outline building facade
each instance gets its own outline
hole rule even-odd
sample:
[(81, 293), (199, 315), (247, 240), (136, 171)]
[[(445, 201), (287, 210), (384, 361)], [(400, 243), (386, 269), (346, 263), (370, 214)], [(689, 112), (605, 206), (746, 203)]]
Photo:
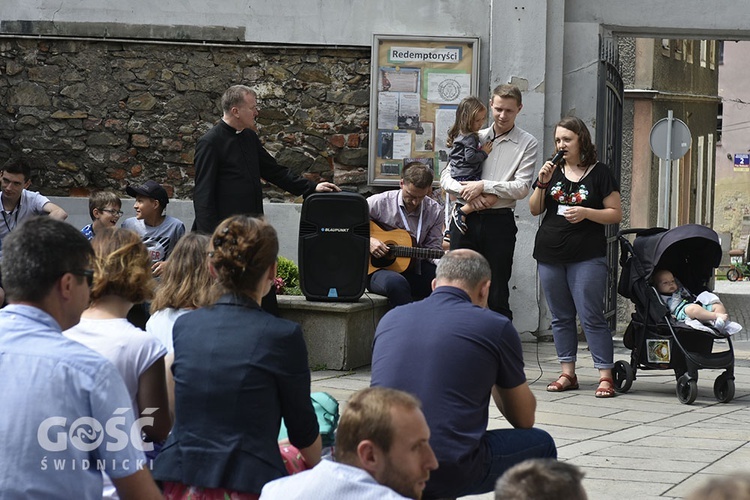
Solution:
[[(540, 140), (545, 158), (553, 151), (553, 126), (563, 114), (580, 116), (600, 137), (609, 124), (597, 123), (602, 71), (602, 43), (624, 37), (712, 39), (750, 39), (750, 9), (738, 9), (735, 1), (715, 0), (711, 16), (705, 16), (705, 3), (697, 0), (606, 2), (599, 0), (482, 0), (467, 2), (400, 0), (243, 1), (237, 0), (208, 0), (204, 2), (125, 0), (116, 3), (87, 0), (53, 5), (43, 0), (10, 0), (0, 3), (0, 102), (0, 155), (46, 147), (45, 169), (75, 195), (74, 188), (92, 181), (125, 183), (158, 164), (159, 181), (172, 175), (176, 196), (188, 196), (190, 174), (190, 141), (218, 116), (217, 96), (228, 84), (238, 82), (259, 85), (267, 107), (263, 125), (279, 127), (265, 138), (270, 149), (289, 158), (301, 172), (365, 189), (361, 151), (370, 147), (359, 121), (368, 111), (359, 98), (369, 84), (364, 69), (373, 34), (477, 37), (481, 40), (480, 97), (486, 99), (492, 87), (510, 81), (521, 88), (525, 105), (517, 123)], [(513, 321), (520, 332), (548, 330), (550, 320), (537, 281), (535, 261), (530, 257), (538, 222), (522, 201), (515, 212), (519, 230), (511, 292), (511, 308), (525, 311)], [(76, 75), (75, 59), (99, 54), (102, 68), (91, 68), (91, 74)], [(139, 62), (140, 42), (162, 48), (162, 57)], [(92, 151), (91, 168), (65, 160), (70, 151)], [(319, 72), (306, 66), (339, 56), (348, 64)], [(689, 201), (678, 206), (679, 220), (691, 220), (702, 205)], [(102, 96), (107, 105), (79, 106), (90, 92)], [(190, 48), (195, 51), (178, 64), (167, 56)], [(288, 53), (265, 67), (253, 59), (258, 49), (267, 60)], [(105, 65), (117, 67), (110, 82), (99, 76)], [(155, 120), (142, 130), (143, 120), (151, 120), (155, 109), (169, 119)], [(147, 147), (154, 160), (143, 163), (131, 160), (145, 155)], [(647, 223), (653, 218), (651, 208), (637, 221)], [(690, 186), (699, 187), (691, 161)], [(651, 112), (653, 119), (664, 113), (657, 102)], [(31, 135), (39, 127), (44, 131), (35, 143)], [(147, 85), (152, 73), (160, 83)], [(706, 131), (703, 149), (711, 149)], [(697, 144), (692, 155), (697, 163)]]

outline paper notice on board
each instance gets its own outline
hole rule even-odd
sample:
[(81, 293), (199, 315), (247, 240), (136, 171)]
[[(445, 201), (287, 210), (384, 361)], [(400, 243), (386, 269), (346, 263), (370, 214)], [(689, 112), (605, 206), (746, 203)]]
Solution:
[(420, 126), (421, 130), (417, 129), (415, 136), (415, 151), (433, 151), (434, 147), (433, 130), (433, 123), (429, 122), (421, 122)]
[(407, 132), (400, 133), (393, 133), (393, 159), (402, 159), (407, 157), (411, 155), (411, 134)]
[(398, 92), (406, 92), (415, 93), (419, 91), (419, 82), (420, 70), (417, 68), (408, 68), (380, 67), (380, 73), (379, 90), (383, 91)]
[(440, 104), (458, 104), (460, 100), (471, 95), (471, 75), (466, 73), (445, 73), (429, 72), (427, 75), (427, 101)]
[(447, 150), (446, 142), (449, 129), (452, 127), (455, 121), (456, 109), (455, 107), (441, 107), (435, 111), (435, 137), (434, 146), (436, 151), (443, 150)]
[(398, 123), (399, 95), (398, 93), (379, 92), (378, 97), (378, 129), (395, 129)]
[(378, 156), (384, 159), (393, 159), (393, 131), (378, 131)]
[(420, 121), (420, 98), (418, 93), (399, 93), (399, 107), (397, 124), (399, 128), (412, 129), (417, 129)]

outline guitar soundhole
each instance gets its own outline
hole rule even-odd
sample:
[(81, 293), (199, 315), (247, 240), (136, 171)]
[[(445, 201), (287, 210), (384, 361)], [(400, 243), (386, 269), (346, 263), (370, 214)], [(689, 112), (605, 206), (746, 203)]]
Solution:
[(371, 262), (373, 267), (381, 268), (385, 268), (391, 265), (395, 262), (396, 258), (391, 258), (387, 257), (376, 258), (371, 256)]
[(388, 254), (380, 258), (376, 258), (371, 255), (371, 263), (373, 267), (381, 268), (385, 268), (393, 264), (396, 260), (396, 256), (393, 255), (392, 246), (394, 245), (390, 244), (388, 245), (391, 249)]

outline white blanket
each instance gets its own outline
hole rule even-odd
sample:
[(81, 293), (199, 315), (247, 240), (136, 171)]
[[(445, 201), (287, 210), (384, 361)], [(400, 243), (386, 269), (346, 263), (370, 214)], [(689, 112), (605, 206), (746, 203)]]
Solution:
[[(685, 319), (684, 324), (694, 329), (705, 331), (711, 333), (715, 333), (715, 330), (709, 326), (702, 323), (696, 319)], [(739, 324), (735, 322), (731, 321), (727, 321), (725, 325), (724, 332), (729, 335), (733, 335), (741, 331), (743, 327)]]

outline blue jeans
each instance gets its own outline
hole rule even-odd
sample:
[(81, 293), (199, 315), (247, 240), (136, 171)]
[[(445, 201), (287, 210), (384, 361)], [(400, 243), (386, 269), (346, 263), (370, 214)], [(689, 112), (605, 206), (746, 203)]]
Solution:
[(533, 458), (557, 458), (556, 446), (552, 437), (544, 430), (534, 428), (530, 429), (506, 429), (487, 431), (484, 436), (481, 445), (489, 448), (488, 458), (485, 464), (486, 474), (479, 482), (470, 486), (458, 496), (473, 495), (494, 491), (497, 480), (507, 469), (525, 460)]
[(614, 366), (613, 359), (613, 340), (604, 315), (604, 300), (607, 290), (608, 269), (605, 256), (580, 262), (564, 264), (554, 264), (538, 263), (539, 278), (552, 316), (552, 331), (558, 359), (561, 363), (576, 362), (578, 340), (576, 318), (577, 313), (583, 329), (596, 369), (610, 369)]
[(387, 297), (391, 307), (397, 307), (429, 296), (432, 290), (430, 285), (435, 277), (436, 266), (430, 261), (418, 261), (414, 266), (421, 266), (419, 275), (413, 268), (408, 269), (402, 273), (382, 269), (374, 272), (369, 276), (368, 287), (369, 291)]

